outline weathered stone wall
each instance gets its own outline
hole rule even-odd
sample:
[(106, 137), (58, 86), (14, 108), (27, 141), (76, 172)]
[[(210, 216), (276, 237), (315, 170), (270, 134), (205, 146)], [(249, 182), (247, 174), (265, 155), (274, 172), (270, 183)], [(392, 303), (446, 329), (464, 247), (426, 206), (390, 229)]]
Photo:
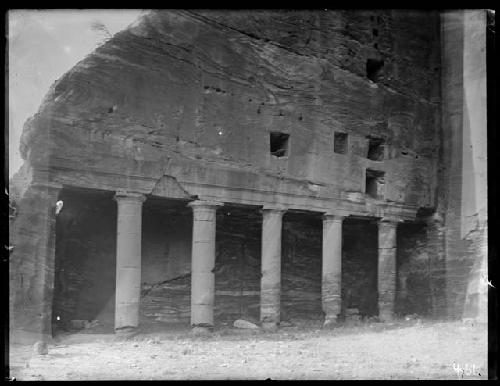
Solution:
[(407, 315), (416, 314), (428, 317), (433, 315), (434, 309), (433, 298), (434, 294), (432, 286), (434, 283), (431, 279), (433, 274), (431, 256), (428, 252), (428, 239), (427, 230), (425, 224), (399, 224), (397, 232), (397, 272), (396, 313), (403, 315)]
[[(134, 27), (120, 33), (81, 62), (54, 85), (37, 116), (26, 125), (22, 141), (22, 153), (35, 165), (50, 165), (56, 179), (65, 183), (113, 190), (128, 188), (149, 194), (164, 175), (174, 177), (189, 194), (201, 194), (229, 201), (251, 203), (277, 200), (311, 208), (328, 205), (320, 199), (345, 199), (342, 192), (364, 192), (366, 167), (385, 170), (385, 198), (396, 203), (419, 206), (433, 206), (435, 183), (430, 172), (435, 170), (439, 120), (437, 16), (431, 12), (385, 11), (196, 12), (192, 11), (163, 11), (150, 14)], [(290, 134), (289, 157), (271, 157), (269, 150), (269, 131), (282, 131)], [(367, 160), (368, 134), (385, 139), (384, 162)], [(366, 63), (369, 58), (384, 60), (383, 72), (376, 83), (367, 78)], [(349, 133), (348, 154), (333, 153), (334, 131)], [(358, 210), (370, 212), (372, 207), (363, 205)], [(157, 185), (156, 194), (166, 195)]]
[(343, 229), (342, 285), (343, 311), (345, 312), (349, 308), (357, 308), (362, 316), (372, 316), (378, 314), (377, 295), (377, 266), (378, 262), (377, 247), (377, 224), (369, 221), (355, 221), (344, 220)]
[(282, 249), (282, 277), (281, 318), (286, 321), (301, 320), (322, 322), (324, 317), (321, 302), (322, 237), (322, 224), (320, 216), (308, 214), (291, 214), (284, 214)]
[(53, 293), (54, 269), (55, 229), (56, 224), (55, 215), (55, 206), (60, 190), (59, 186), (47, 183), (45, 179), (41, 181), (34, 179), (19, 200), (12, 204), (14, 208), (9, 224), (9, 245), (13, 248), (9, 258), (9, 310), (10, 318), (9, 323), (10, 341), (22, 342), (50, 337), (51, 333), (51, 308), (46, 306), (51, 304)]

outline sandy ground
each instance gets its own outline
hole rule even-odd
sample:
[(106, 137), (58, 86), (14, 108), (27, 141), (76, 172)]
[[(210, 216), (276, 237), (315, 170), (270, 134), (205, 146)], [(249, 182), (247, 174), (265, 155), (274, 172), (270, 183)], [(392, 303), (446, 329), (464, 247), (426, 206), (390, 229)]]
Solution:
[(21, 380), (161, 380), (212, 379), (396, 379), (487, 379), (487, 327), (456, 322), (446, 323), (409, 321), (386, 325), (378, 323), (353, 326), (343, 326), (330, 330), (310, 329), (295, 327), (283, 328), (275, 333), (227, 328), (217, 330), (209, 336), (194, 336), (187, 330), (150, 334), (143, 333), (129, 338), (100, 334), (74, 334), (61, 337), (49, 347), (47, 355), (35, 355), (31, 347), (11, 347), (10, 354), (11, 377)]

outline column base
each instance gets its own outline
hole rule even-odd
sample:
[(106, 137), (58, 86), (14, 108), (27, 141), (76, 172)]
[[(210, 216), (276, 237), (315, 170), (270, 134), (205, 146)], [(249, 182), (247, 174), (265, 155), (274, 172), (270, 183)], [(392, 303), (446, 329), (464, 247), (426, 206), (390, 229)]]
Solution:
[(212, 334), (213, 330), (213, 326), (193, 326), (191, 332), (194, 336), (208, 336)]
[(273, 332), (278, 330), (278, 323), (274, 322), (262, 322), (261, 325), (263, 330)]
[(114, 331), (116, 339), (127, 339), (131, 338), (135, 336), (139, 333), (139, 331), (138, 327), (120, 327), (122, 328), (118, 328)]
[(339, 325), (339, 321), (337, 317), (329, 317), (325, 318), (322, 328), (325, 329), (337, 327)]
[(391, 313), (379, 313), (379, 317), (378, 318), (380, 322), (390, 322), (394, 321), (394, 315)]

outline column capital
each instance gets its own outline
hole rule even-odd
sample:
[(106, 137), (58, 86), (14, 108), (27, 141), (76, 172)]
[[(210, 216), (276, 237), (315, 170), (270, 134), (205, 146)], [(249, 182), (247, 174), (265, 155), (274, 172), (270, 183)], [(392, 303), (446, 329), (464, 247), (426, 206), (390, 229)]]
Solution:
[(214, 201), (196, 200), (188, 203), (187, 206), (191, 207), (194, 210), (199, 208), (202, 209), (207, 209), (212, 208), (216, 209), (219, 207), (224, 205), (225, 204), (220, 202)]
[(286, 208), (277, 206), (262, 206), (264, 207), (260, 209), (260, 213), (263, 215), (273, 215), (282, 217), (287, 210)]
[(403, 222), (399, 219), (386, 217), (383, 217), (377, 220), (377, 224), (380, 226), (381, 225), (388, 227), (397, 227), (398, 223)]
[(121, 191), (116, 191), (114, 198), (117, 202), (122, 201), (134, 201), (142, 203), (146, 200), (146, 196), (144, 194), (135, 192)]
[(341, 214), (336, 213), (327, 212), (322, 214), (322, 219), (325, 222), (333, 221), (336, 222), (341, 222), (344, 220), (346, 216)]

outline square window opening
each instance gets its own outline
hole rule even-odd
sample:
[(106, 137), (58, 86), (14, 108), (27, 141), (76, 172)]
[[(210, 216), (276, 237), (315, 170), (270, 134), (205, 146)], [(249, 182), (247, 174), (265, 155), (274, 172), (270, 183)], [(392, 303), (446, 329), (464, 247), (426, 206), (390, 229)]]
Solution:
[(385, 173), (381, 171), (370, 169), (366, 169), (366, 176), (365, 193), (374, 198), (379, 199), (383, 198), (384, 194), (383, 190), (385, 182), (384, 177)]
[(270, 132), (270, 151), (271, 155), (278, 157), (283, 157), (288, 156), (289, 142), (289, 134), (278, 132)]
[(340, 154), (345, 154), (347, 153), (348, 145), (348, 135), (347, 133), (335, 132), (334, 135), (334, 152)]
[(379, 138), (372, 138), (368, 137), (368, 149), (367, 158), (374, 161), (382, 161), (384, 158), (384, 143), (383, 139)]
[(366, 63), (366, 72), (368, 79), (369, 79), (374, 82), (381, 80), (383, 67), (384, 65), (384, 61), (382, 60), (372, 59), (368, 59)]

